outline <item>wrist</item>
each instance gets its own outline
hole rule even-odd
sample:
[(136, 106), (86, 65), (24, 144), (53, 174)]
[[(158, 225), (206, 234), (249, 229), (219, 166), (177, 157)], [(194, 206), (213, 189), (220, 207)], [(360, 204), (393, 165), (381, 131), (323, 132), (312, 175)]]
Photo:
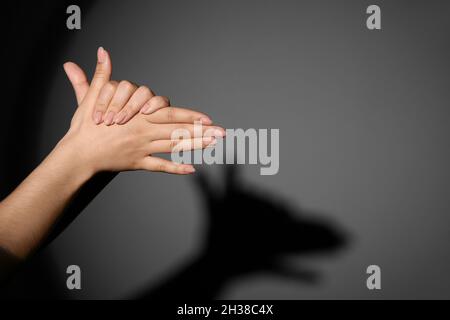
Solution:
[(67, 135), (62, 138), (49, 156), (49, 158), (57, 158), (59, 163), (67, 169), (65, 170), (70, 170), (79, 177), (82, 182), (85, 182), (91, 178), (96, 174), (95, 166), (93, 165), (93, 161), (86, 156), (86, 152), (83, 151), (83, 145), (77, 142), (76, 138), (70, 135)]

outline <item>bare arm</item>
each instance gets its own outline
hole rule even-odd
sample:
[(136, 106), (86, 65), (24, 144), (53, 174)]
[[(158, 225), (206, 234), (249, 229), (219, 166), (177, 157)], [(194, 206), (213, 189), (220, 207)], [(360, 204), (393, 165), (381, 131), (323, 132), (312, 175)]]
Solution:
[[(117, 172), (129, 170), (137, 170), (160, 171), (177, 174), (189, 174), (195, 171), (191, 165), (178, 164), (153, 156), (154, 153), (171, 152), (175, 145), (171, 139), (171, 132), (179, 127), (194, 133), (194, 121), (209, 119), (206, 115), (188, 109), (167, 107), (156, 108), (153, 114), (137, 114), (125, 124), (109, 126), (95, 124), (92, 118), (100, 92), (109, 81), (111, 70), (111, 61), (106, 51), (99, 49), (96, 72), (90, 86), (79, 72), (69, 75), (76, 91), (78, 100), (82, 100), (73, 118), (69, 131), (42, 163), (24, 180), (16, 190), (0, 203), (0, 247), (19, 258), (26, 258), (44, 239), (60, 215), (83, 185), (97, 173), (106, 171)], [(205, 133), (201, 138), (200, 147), (206, 147), (216, 140)], [(210, 126), (203, 126), (203, 131), (212, 130), (217, 137), (225, 134), (222, 128)], [(183, 141), (183, 150), (190, 150), (199, 146), (198, 141)], [(72, 64), (69, 68), (78, 68)], [(117, 94), (123, 93), (118, 88)]]
[(93, 169), (79, 158), (76, 151), (65, 143), (60, 143), (53, 151), (20, 185), (10, 196), (0, 203), (0, 246), (21, 258), (26, 257), (42, 240), (58, 217), (59, 213), (65, 208), (71, 199), (84, 183), (91, 178), (94, 173)]

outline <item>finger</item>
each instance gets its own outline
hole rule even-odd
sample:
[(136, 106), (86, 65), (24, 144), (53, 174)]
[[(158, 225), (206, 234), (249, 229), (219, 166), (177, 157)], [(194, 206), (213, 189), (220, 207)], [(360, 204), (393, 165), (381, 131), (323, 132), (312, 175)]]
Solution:
[(158, 172), (163, 172), (182, 175), (189, 174), (195, 172), (195, 168), (189, 164), (179, 164), (160, 158), (150, 156), (143, 159), (140, 164), (139, 169)]
[(82, 102), (89, 88), (89, 84), (86, 76), (83, 70), (79, 66), (72, 62), (68, 62), (63, 65), (66, 74), (74, 89), (78, 105)]
[(102, 88), (110, 79), (111, 74), (112, 70), (112, 65), (110, 57), (108, 52), (104, 48), (100, 47), (97, 52), (97, 63), (95, 72), (85, 99), (88, 103), (86, 104), (93, 107), (96, 100)]
[(154, 94), (149, 88), (145, 86), (140, 86), (134, 93), (125, 106), (116, 116), (114, 120), (115, 124), (124, 124), (129, 121), (132, 117), (138, 113), (141, 109), (154, 95)]
[(158, 124), (156, 130), (149, 131), (149, 138), (152, 140), (172, 140), (183, 139), (200, 138), (204, 136), (224, 137), (226, 134), (224, 129), (220, 127), (216, 126), (205, 126), (198, 123), (194, 124)]
[(170, 101), (167, 97), (163, 96), (154, 96), (142, 107), (141, 112), (141, 113), (146, 114), (150, 114), (162, 108), (169, 107), (170, 105)]
[(108, 107), (103, 116), (103, 120), (106, 125), (110, 125), (114, 123), (114, 119), (117, 113), (127, 104), (129, 100), (137, 89), (136, 85), (128, 81), (121, 81), (118, 85), (114, 95)]
[(97, 101), (96, 101), (93, 113), (93, 119), (96, 124), (100, 124), (103, 120), (103, 116), (105, 113), (117, 89), (118, 85), (119, 84), (115, 81), (110, 81), (104, 85), (99, 94), (98, 97)]
[(167, 153), (196, 150), (205, 148), (210, 146), (214, 146), (218, 141), (213, 137), (204, 137), (200, 138), (177, 140), (157, 140), (151, 142), (149, 148), (150, 154), (161, 153)]
[(208, 116), (202, 113), (184, 108), (171, 107), (167, 107), (159, 110), (145, 117), (149, 121), (153, 123), (194, 123), (195, 121), (199, 121), (205, 125), (212, 125), (212, 120)]

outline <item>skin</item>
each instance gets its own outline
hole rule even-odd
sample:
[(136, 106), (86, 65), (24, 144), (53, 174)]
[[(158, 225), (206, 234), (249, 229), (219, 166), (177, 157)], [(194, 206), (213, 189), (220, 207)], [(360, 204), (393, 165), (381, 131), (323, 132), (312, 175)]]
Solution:
[[(107, 114), (113, 105), (115, 112), (126, 111), (128, 121), (120, 121), (120, 125), (107, 125), (95, 120), (95, 115), (102, 103), (101, 94), (105, 85), (109, 87), (111, 72), (111, 61), (109, 55), (104, 49), (100, 48), (97, 54), (97, 67), (90, 86), (83, 71), (75, 63), (65, 63), (64, 68), (73, 86), (79, 105), (71, 121), (70, 129), (46, 158), (9, 196), (0, 203), (0, 247), (21, 259), (25, 259), (39, 246), (61, 213), (81, 187), (98, 172), (107, 171), (118, 172), (132, 170), (158, 171), (182, 175), (191, 174), (196, 170), (190, 165), (178, 164), (152, 155), (156, 153), (170, 152), (176, 147), (186, 150), (206, 147), (214, 143), (216, 137), (223, 137), (226, 133), (222, 128), (204, 124), (211, 122), (207, 116), (198, 112), (182, 108), (168, 107), (168, 100), (157, 98), (141, 87), (133, 90), (131, 86), (118, 84), (114, 91), (113, 97), (117, 96), (121, 102), (116, 104), (109, 103), (102, 113)], [(181, 128), (193, 133), (194, 129), (193, 121), (202, 121), (204, 137), (179, 141), (171, 141), (171, 133), (175, 130)], [(152, 106), (150, 114), (138, 113), (142, 108), (146, 108)]]

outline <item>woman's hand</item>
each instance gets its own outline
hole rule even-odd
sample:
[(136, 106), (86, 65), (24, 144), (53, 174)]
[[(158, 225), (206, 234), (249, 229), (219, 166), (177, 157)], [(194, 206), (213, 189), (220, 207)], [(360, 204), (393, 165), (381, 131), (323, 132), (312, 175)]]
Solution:
[[(156, 153), (171, 152), (174, 147), (184, 150), (191, 150), (195, 148), (202, 148), (214, 143), (214, 137), (225, 135), (223, 128), (211, 126), (211, 122), (207, 116), (201, 113), (185, 109), (159, 105), (159, 110), (156, 106), (152, 114), (146, 115), (139, 113), (134, 115), (127, 123), (112, 126), (96, 125), (92, 118), (98, 104), (101, 90), (109, 81), (111, 70), (111, 63), (108, 53), (99, 48), (97, 68), (90, 86), (83, 71), (74, 63), (67, 63), (64, 68), (73, 85), (79, 105), (72, 119), (69, 131), (45, 159), (7, 198), (0, 202), (0, 248), (21, 259), (25, 258), (40, 244), (63, 211), (80, 188), (96, 173), (100, 171), (149, 170), (180, 174), (188, 174), (195, 171), (191, 165), (178, 164), (152, 156)], [(180, 128), (189, 130), (194, 138), (177, 141), (171, 140), (172, 131)], [(134, 91), (132, 95), (125, 86), (118, 86), (115, 90), (114, 96), (129, 96), (128, 106), (130, 101), (137, 101), (139, 97), (134, 98), (138, 91)], [(192, 123), (198, 120), (202, 122), (203, 136), (199, 136)]]
[[(125, 124), (139, 112), (146, 114), (150, 114), (162, 108), (171, 106), (168, 98), (163, 96), (156, 96), (152, 90), (145, 86), (138, 86), (132, 82), (124, 80), (119, 82), (111, 80), (104, 84), (100, 92), (92, 114), (93, 120), (96, 124), (106, 123), (106, 125), (119, 124)], [(81, 103), (89, 86), (85, 73), (76, 64), (69, 62), (64, 65), (65, 71), (73, 85), (75, 90), (78, 91), (77, 96), (78, 103)], [(98, 53), (99, 59), (104, 59), (103, 63), (107, 74), (111, 75), (111, 62), (109, 54), (100, 46)], [(205, 119), (205, 124), (211, 124), (209, 119)]]
[(110, 81), (105, 84), (101, 90), (94, 108), (93, 115), (94, 122), (97, 124), (104, 122), (107, 126), (114, 124), (122, 125), (126, 123), (140, 111), (144, 114), (150, 114), (162, 108), (170, 106), (169, 98), (161, 96), (155, 96), (152, 90), (145, 86), (138, 86), (132, 82), (126, 81), (116, 82), (118, 81)]
[[(111, 68), (111, 61), (109, 55), (103, 48), (99, 48), (96, 71), (90, 87), (82, 70), (73, 63), (66, 64), (65, 69), (71, 81), (76, 92), (77, 98), (81, 102), (72, 120), (70, 129), (57, 148), (77, 150), (77, 161), (84, 163), (89, 172), (138, 170), (161, 171), (178, 174), (188, 174), (195, 171), (192, 165), (178, 164), (152, 155), (156, 153), (169, 153), (176, 147), (185, 151), (199, 148), (203, 148), (215, 143), (215, 137), (221, 137), (225, 135), (225, 131), (219, 127), (209, 126), (212, 122), (205, 114), (182, 108), (169, 107), (168, 100), (153, 95), (150, 90), (145, 87), (141, 87), (135, 90), (131, 82), (122, 82), (116, 86), (110, 82)], [(126, 112), (126, 120), (118, 121), (123, 125), (111, 126), (97, 125), (92, 120), (92, 116), (102, 108), (102, 114), (112, 106), (115, 111), (107, 111), (105, 124), (112, 124), (111, 112), (117, 112), (119, 104), (126, 107), (120, 112)], [(171, 140), (171, 135), (174, 130), (181, 129), (187, 129), (194, 136), (194, 121), (201, 121), (204, 136), (191, 139), (176, 141)], [(136, 114), (143, 107), (152, 114)]]

